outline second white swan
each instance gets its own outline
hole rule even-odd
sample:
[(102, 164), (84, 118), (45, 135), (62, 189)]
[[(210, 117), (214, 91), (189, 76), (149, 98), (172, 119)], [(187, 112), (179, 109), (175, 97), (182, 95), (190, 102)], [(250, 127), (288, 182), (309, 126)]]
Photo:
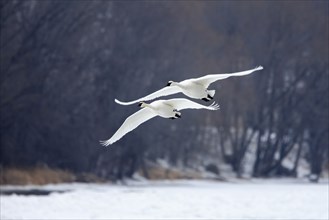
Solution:
[(163, 88), (146, 96), (133, 101), (127, 102), (120, 101), (115, 98), (115, 102), (122, 105), (130, 105), (142, 101), (146, 101), (155, 99), (162, 96), (166, 96), (181, 92), (187, 96), (191, 98), (197, 99), (201, 99), (205, 101), (209, 101), (213, 98), (215, 94), (215, 90), (208, 90), (209, 85), (214, 82), (220, 80), (228, 78), (234, 76), (241, 76), (250, 74), (256, 71), (261, 70), (264, 68), (261, 66), (256, 67), (256, 68), (244, 71), (234, 73), (216, 74), (212, 74), (197, 78), (188, 79), (180, 82), (169, 81), (166, 87)]
[(177, 99), (163, 100), (158, 100), (148, 104), (142, 101), (139, 105), (142, 109), (133, 114), (127, 118), (121, 126), (110, 139), (103, 141), (99, 141), (103, 146), (107, 146), (121, 139), (124, 135), (138, 127), (139, 125), (156, 116), (159, 116), (165, 118), (173, 119), (180, 118), (181, 114), (178, 110), (187, 109), (198, 109), (219, 110), (219, 105), (215, 102), (209, 106), (205, 106), (189, 100), (182, 98), (175, 98)]

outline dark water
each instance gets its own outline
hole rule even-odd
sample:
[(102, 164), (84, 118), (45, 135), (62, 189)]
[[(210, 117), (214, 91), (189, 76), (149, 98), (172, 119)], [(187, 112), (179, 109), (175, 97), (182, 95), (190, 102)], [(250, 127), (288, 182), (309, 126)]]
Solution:
[(27, 196), (31, 195), (44, 196), (48, 195), (52, 193), (64, 193), (70, 191), (68, 190), (47, 190), (33, 189), (29, 189), (25, 190), (19, 189), (21, 190), (2, 190), (0, 191), (0, 195), (14, 195), (12, 194), (19, 195), (23, 195)]

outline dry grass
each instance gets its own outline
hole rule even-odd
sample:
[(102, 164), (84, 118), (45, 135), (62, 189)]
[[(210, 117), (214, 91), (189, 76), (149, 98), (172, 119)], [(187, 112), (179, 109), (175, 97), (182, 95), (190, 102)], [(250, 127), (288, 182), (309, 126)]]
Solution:
[(59, 170), (58, 169), (42, 168), (36, 167), (38, 168), (2, 168), (1, 171), (0, 184), (2, 185), (6, 184), (19, 185), (33, 184), (40, 185), (52, 183), (56, 183), (71, 182), (75, 181), (76, 179), (75, 175), (67, 171)]
[[(199, 173), (195, 172), (182, 172), (178, 170), (165, 168), (158, 166), (152, 166), (154, 167), (149, 167), (147, 171), (148, 173), (148, 179), (153, 180), (161, 180), (165, 179), (169, 180), (182, 179), (202, 179), (202, 177)], [(144, 173), (140, 170), (138, 173), (142, 176), (146, 177), (145, 176)]]

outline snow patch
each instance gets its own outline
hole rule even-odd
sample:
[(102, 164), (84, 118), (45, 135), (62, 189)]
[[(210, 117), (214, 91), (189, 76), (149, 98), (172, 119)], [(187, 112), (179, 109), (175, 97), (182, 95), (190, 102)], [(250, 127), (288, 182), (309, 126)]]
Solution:
[[(1, 196), (1, 219), (58, 219), (170, 219), (193, 218), (218, 219), (328, 219), (328, 181), (318, 184), (311, 184), (307, 182), (297, 182), (289, 179), (285, 181), (254, 180), (250, 181), (238, 180), (234, 183), (220, 183), (212, 181), (155, 181), (129, 182), (124, 185), (94, 184), (71, 184), (49, 185), (38, 188), (65, 190), (71, 189), (72, 191), (63, 194), (53, 193), (48, 196)], [(10, 185), (2, 188), (10, 188)]]

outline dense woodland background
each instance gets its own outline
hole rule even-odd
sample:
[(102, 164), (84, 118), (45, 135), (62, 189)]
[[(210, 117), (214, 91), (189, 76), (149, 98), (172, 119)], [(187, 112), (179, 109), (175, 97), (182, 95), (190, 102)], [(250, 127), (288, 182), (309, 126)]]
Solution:
[[(147, 164), (162, 159), (171, 165), (189, 168), (205, 167), (210, 164), (228, 164), (239, 177), (249, 170), (253, 177), (296, 176), (302, 161), (306, 161), (311, 173), (319, 176), (324, 169), (328, 169), (328, 76), (328, 1), (163, 1), (67, 1), (1, 0), (1, 47), (0, 120), (1, 146), (1, 167), (24, 167), (45, 166), (78, 172), (91, 172), (108, 179), (119, 179), (132, 176), (136, 171), (142, 169), (147, 172)], [(165, 86), (168, 80), (178, 81), (211, 73), (225, 73), (251, 69), (258, 65), (264, 66), (264, 70), (248, 76), (226, 79), (210, 86), (217, 91), (215, 99), (222, 106), (218, 112), (185, 110), (181, 120), (167, 120), (156, 118), (144, 124), (107, 149), (99, 144), (99, 140), (108, 139), (118, 128), (127, 116), (138, 110), (138, 106), (121, 106), (114, 103), (114, 98), (126, 101), (141, 97)]]

